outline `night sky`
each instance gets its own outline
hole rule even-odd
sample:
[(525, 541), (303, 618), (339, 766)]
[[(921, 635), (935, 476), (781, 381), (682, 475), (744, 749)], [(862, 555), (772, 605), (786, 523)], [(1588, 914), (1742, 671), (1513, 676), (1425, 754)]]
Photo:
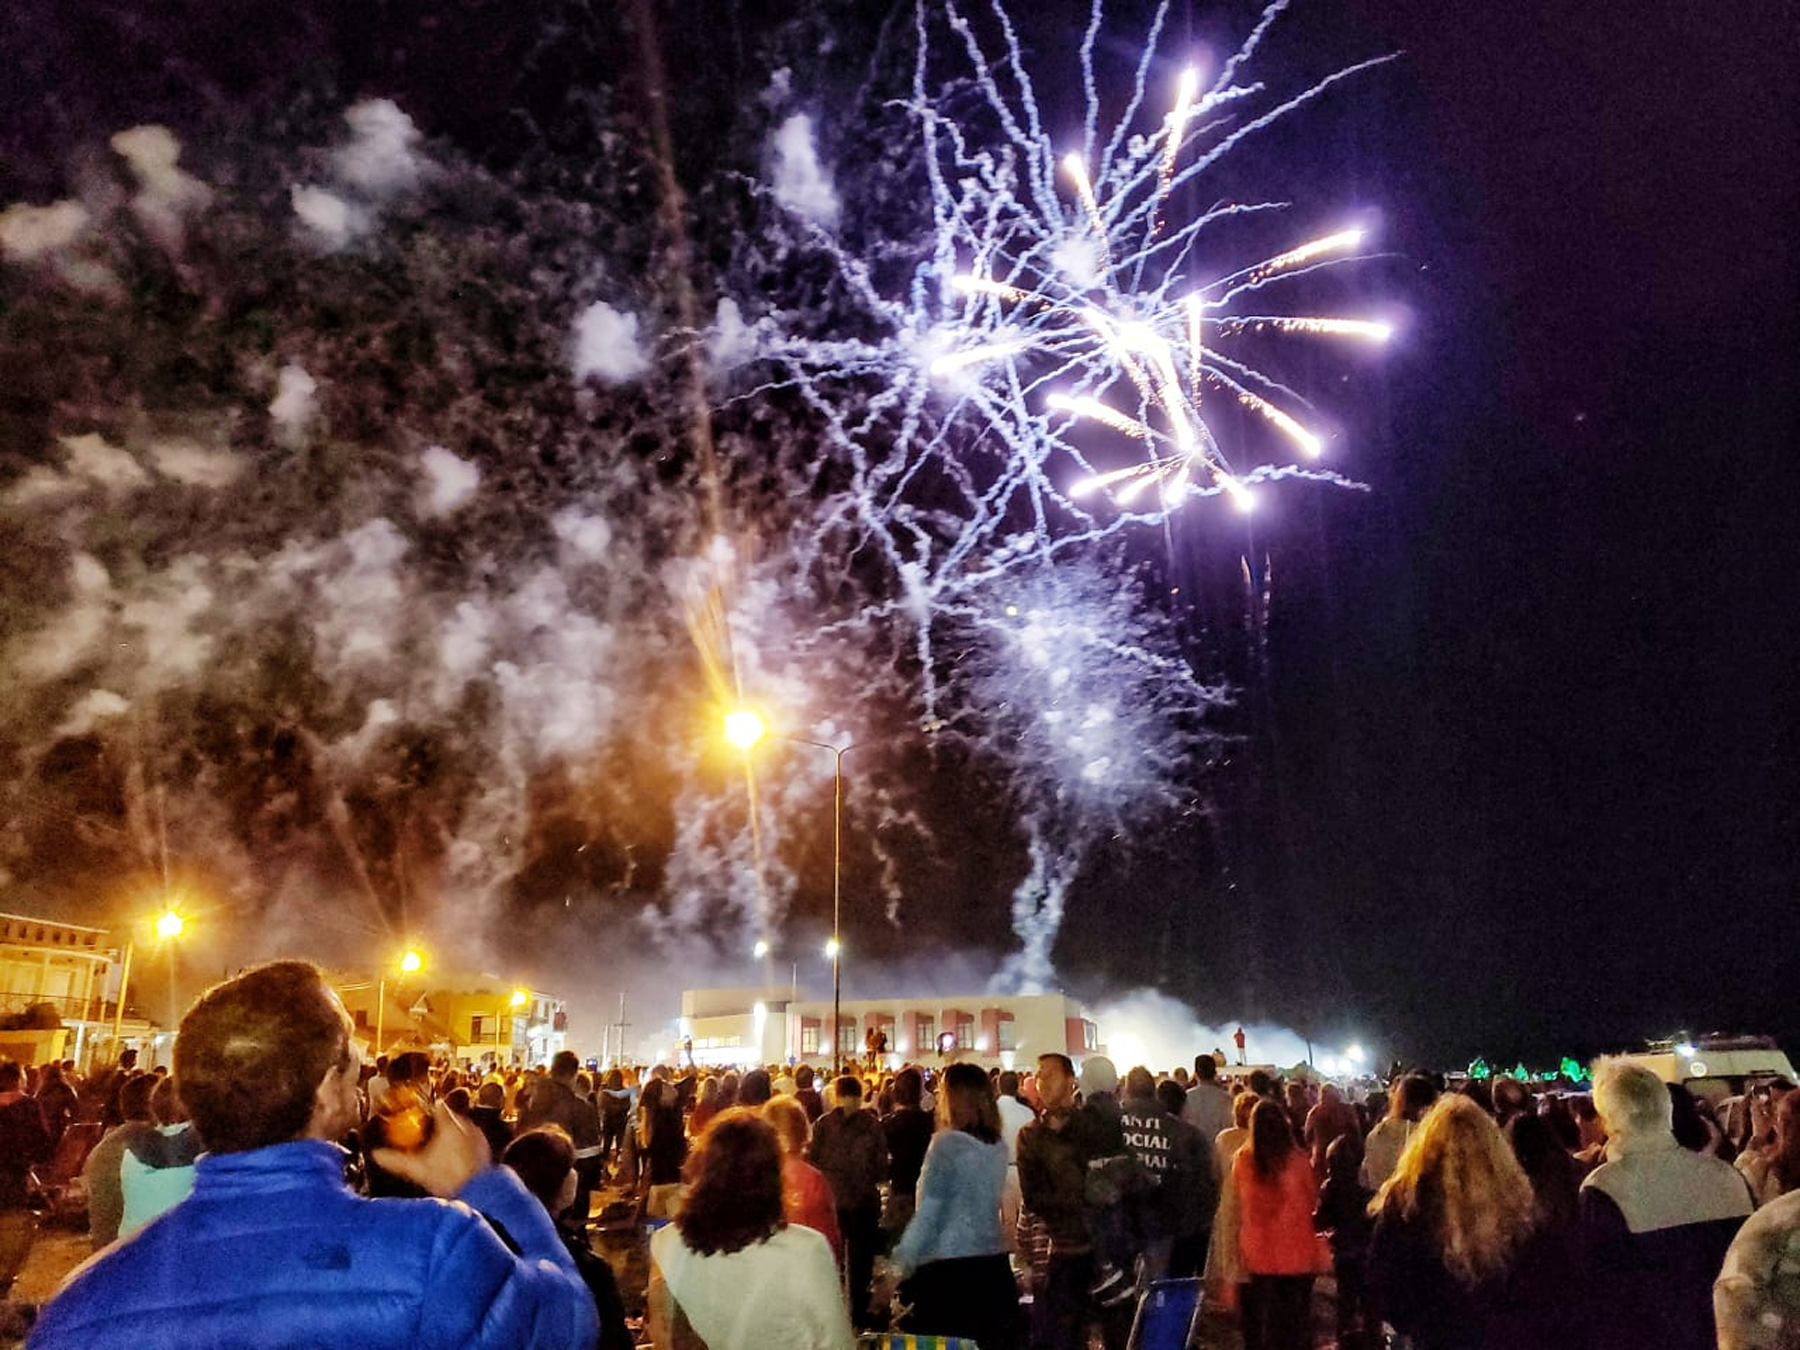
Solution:
[[(1434, 4), (1299, 0), (1268, 56), (1319, 72), (1389, 50), (1404, 56), (1275, 129), (1207, 190), (1285, 194), (1316, 220), (1370, 212), (1382, 252), (1358, 283), (1404, 317), (1400, 337), (1380, 360), (1319, 358), (1306, 377), (1345, 434), (1344, 469), (1371, 491), (1284, 486), (1246, 524), (1210, 503), (1185, 511), (1146, 557), (1171, 589), (1196, 663), (1239, 684), (1228, 733), (1183, 808), (1097, 850), (1077, 884), (1056, 956), (1073, 989), (1092, 995), (1148, 986), (1189, 1001), (1204, 1022), (1258, 1018), (1439, 1063), (1593, 1052), (1684, 1029), (1800, 1033), (1791, 985), (1800, 843), (1796, 796), (1795, 417), (1800, 410), (1800, 98), (1800, 13), (1792, 4)], [(591, 44), (520, 76), (516, 56), (537, 37), (510, 5), (298, 4), (272, 20), (250, 5), (69, 7), (46, 0), (13, 7), (0, 112), (0, 203), (71, 192), (81, 148), (132, 122), (163, 120), (187, 141), (227, 128), (246, 136), (300, 87), (395, 99), (424, 131), (500, 172), (542, 150), (575, 159), (569, 92), (602, 87), (609, 117), (631, 129), (630, 52)], [(906, 930), (853, 920), (852, 950), (920, 968), (961, 947), (975, 969), (1007, 940), (1004, 904), (1021, 860), (979, 769), (899, 748), (877, 772), (924, 783), (936, 803), (936, 844), (892, 843), (910, 879)], [(659, 4), (678, 173), (695, 193), (766, 84), (767, 44), (838, 35), (840, 81), (860, 73), (887, 14), (879, 5), (834, 5), (780, 33), (747, 6)], [(512, 905), (527, 920), (589, 886), (582, 924), (598, 962), (634, 945), (617, 847), (602, 878), (567, 852), (546, 845)], [(1071, 72), (1086, 5), (1036, 4), (1019, 17), (1038, 68)], [(32, 847), (8, 863), (19, 885), (78, 918), (81, 871), (28, 829)], [(1178, 4), (1166, 52), (1242, 36), (1255, 10)], [(14, 475), (40, 460), (45, 413), (13, 399), (1, 448)], [(798, 914), (818, 919), (829, 888), (829, 857), (817, 832), (796, 854)], [(845, 893), (872, 890), (878, 869), (850, 840)], [(24, 728), (3, 728), (9, 774), (23, 774)], [(1112, 40), (1137, 30), (1140, 5), (1110, 7)], [(23, 601), (10, 592), (0, 637), (17, 642)], [(638, 839), (651, 879), (664, 819)], [(1040, 89), (1051, 119), (1075, 82)], [(521, 107), (556, 145), (527, 143)]]

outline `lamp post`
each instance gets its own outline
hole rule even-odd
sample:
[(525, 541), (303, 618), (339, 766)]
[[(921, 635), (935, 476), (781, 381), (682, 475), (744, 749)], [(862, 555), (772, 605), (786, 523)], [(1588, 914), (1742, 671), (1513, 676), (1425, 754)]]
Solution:
[(506, 1009), (496, 1015), (495, 1043), (497, 1067), (500, 1059), (501, 1027), (517, 1016), (516, 1010), (528, 1003), (530, 995), (523, 989), (514, 989), (509, 1002), (510, 1017)]
[[(121, 974), (116, 1006), (113, 1038), (115, 1058), (118, 1053), (118, 1045), (122, 1035), (122, 1024), (135, 948), (135, 939), (128, 939), (121, 967)], [(152, 928), (159, 941), (169, 942), (181, 936), (185, 929), (185, 918), (171, 905), (153, 919)]]
[[(386, 976), (385, 971), (378, 983), (377, 1022), (375, 1045), (375, 1055), (380, 1056), (384, 1051), (385, 993)], [(398, 958), (397, 965), (401, 978), (419, 972), (424, 965), (423, 956), (415, 949), (409, 948)]]
[(833, 1053), (835, 1070), (841, 1073), (843, 1062), (841, 1016), (841, 889), (843, 757), (861, 742), (838, 746), (785, 733), (769, 731), (763, 718), (752, 709), (742, 708), (729, 712), (724, 719), (725, 734), (728, 740), (746, 754), (767, 735), (825, 750), (834, 756), (833, 801), (833, 913), (832, 936), (826, 948), (833, 970)]

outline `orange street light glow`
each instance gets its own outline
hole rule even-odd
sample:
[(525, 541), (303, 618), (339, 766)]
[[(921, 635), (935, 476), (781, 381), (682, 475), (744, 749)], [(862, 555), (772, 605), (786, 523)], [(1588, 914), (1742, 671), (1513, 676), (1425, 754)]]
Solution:
[(756, 745), (766, 734), (766, 726), (762, 717), (751, 709), (737, 709), (727, 714), (724, 719), (724, 731), (727, 740), (739, 749), (747, 751)]

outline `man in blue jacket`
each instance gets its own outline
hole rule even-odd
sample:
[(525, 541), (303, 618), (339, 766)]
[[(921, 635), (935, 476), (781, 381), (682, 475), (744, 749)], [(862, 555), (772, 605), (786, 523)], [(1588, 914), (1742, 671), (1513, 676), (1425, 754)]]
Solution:
[(178, 1088), (204, 1146), (190, 1197), (78, 1269), (42, 1313), (29, 1342), (31, 1350), (221, 1350), (225, 1347), (314, 1347), (320, 1350), (435, 1350), (462, 1347), (501, 1350), (591, 1350), (597, 1335), (595, 1306), (543, 1208), (506, 1169), (493, 1167), (483, 1134), (440, 1103), (434, 1110), (432, 1137), (417, 1151), (379, 1150), (379, 1164), (443, 1199), (366, 1199), (345, 1187), (339, 1138), (357, 1122), (359, 1065), (348, 1015), (314, 966), (277, 961), (208, 990), (183, 1019), (174, 1055)]

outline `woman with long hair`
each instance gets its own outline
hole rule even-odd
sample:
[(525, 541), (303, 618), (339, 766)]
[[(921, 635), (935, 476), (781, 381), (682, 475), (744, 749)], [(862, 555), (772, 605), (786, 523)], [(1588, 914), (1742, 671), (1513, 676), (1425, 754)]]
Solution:
[(761, 1350), (777, 1345), (792, 1350), (851, 1350), (854, 1339), (836, 1269), (826, 1240), (813, 1230), (785, 1222), (781, 1178), (781, 1149), (773, 1128), (753, 1110), (738, 1107), (720, 1113), (699, 1141), (686, 1166), (687, 1195), (675, 1220), (652, 1236), (647, 1325), (655, 1350), (685, 1350), (699, 1343), (709, 1350)]
[(1419, 1350), (1471, 1350), (1548, 1343), (1554, 1332), (1544, 1321), (1552, 1303), (1546, 1247), (1537, 1239), (1537, 1205), (1529, 1178), (1496, 1123), (1476, 1102), (1458, 1094), (1441, 1098), (1424, 1116), (1370, 1207), (1376, 1219), (1370, 1254), (1370, 1290), (1377, 1312), (1398, 1331), (1412, 1337)]
[(968, 1338), (986, 1350), (1012, 1350), (1020, 1344), (1021, 1322), (1017, 1287), (1011, 1271), (999, 1219), (1009, 1160), (989, 1075), (973, 1064), (950, 1064), (941, 1078), (936, 1111), (937, 1129), (926, 1152), (918, 1184), (916, 1208), (894, 1250), (893, 1261), (904, 1277), (900, 1291), (902, 1302), (910, 1307), (903, 1329), (910, 1332)]
[(1312, 1221), (1319, 1188), (1308, 1157), (1296, 1141), (1288, 1113), (1280, 1103), (1259, 1099), (1250, 1114), (1249, 1141), (1237, 1151), (1225, 1182), (1208, 1265), (1209, 1278), (1227, 1302), (1239, 1301), (1245, 1350), (1308, 1350), (1311, 1344), (1311, 1297), (1314, 1280), (1329, 1258), (1316, 1235)]

